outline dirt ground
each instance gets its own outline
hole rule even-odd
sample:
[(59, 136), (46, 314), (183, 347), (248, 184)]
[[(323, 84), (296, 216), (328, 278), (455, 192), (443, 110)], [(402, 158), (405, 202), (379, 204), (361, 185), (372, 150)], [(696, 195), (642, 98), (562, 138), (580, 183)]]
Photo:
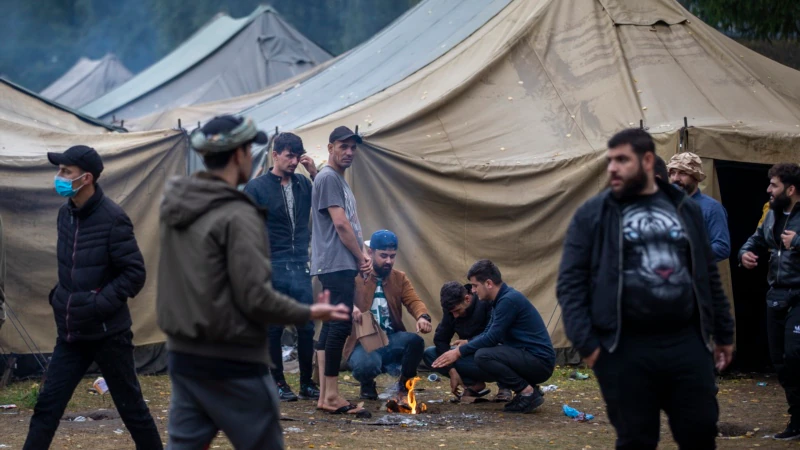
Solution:
[[(282, 404), (282, 421), (287, 449), (357, 448), (362, 449), (455, 448), (510, 449), (613, 449), (614, 432), (608, 421), (594, 376), (586, 381), (571, 381), (568, 376), (574, 369), (558, 368), (552, 379), (545, 383), (558, 385), (557, 391), (546, 394), (546, 403), (537, 412), (527, 415), (502, 414), (502, 404), (488, 403), (466, 405), (449, 403), (449, 384), (446, 379), (433, 383), (424, 378), (418, 384), (418, 400), (428, 403), (429, 413), (416, 416), (401, 416), (385, 412), (382, 401), (365, 402), (374, 415), (372, 419), (355, 421), (348, 417), (326, 415), (315, 410), (315, 402), (305, 401)], [(787, 420), (784, 395), (774, 377), (737, 376), (721, 379), (719, 398), (721, 410), (720, 429), (724, 436), (717, 440), (719, 448), (800, 448), (800, 442), (784, 443), (765, 438), (783, 429)], [(77, 389), (53, 442), (52, 449), (133, 449), (133, 443), (119, 418), (109, 397), (88, 394), (93, 379), (86, 379)], [(0, 391), (0, 404), (16, 403), (20, 408), (0, 412), (0, 444), (1, 448), (20, 449), (24, 443), (36, 390), (35, 382), (20, 382)], [(141, 378), (145, 396), (165, 441), (169, 400), (169, 380), (167, 376), (146, 376)], [(594, 419), (587, 423), (574, 422), (562, 413), (563, 403), (594, 415)], [(342, 373), (343, 390), (351, 400), (357, 399), (358, 387), (347, 373)], [(662, 419), (662, 449), (675, 449), (666, 422)], [(228, 449), (233, 448), (221, 433), (211, 448)], [(390, 386), (392, 378), (385, 375), (378, 379), (379, 388)], [(83, 422), (68, 421), (80, 415), (97, 419)], [(288, 377), (291, 386), (297, 386), (296, 374)], [(404, 419), (418, 421), (404, 424), (394, 423)]]

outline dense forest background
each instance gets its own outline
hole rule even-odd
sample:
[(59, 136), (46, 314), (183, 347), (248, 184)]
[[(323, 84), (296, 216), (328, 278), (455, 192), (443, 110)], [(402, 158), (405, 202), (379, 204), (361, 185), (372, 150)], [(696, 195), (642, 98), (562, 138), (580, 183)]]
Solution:
[[(217, 14), (223, 12), (235, 17), (246, 16), (262, 3), (270, 4), (293, 26), (331, 53), (337, 55), (363, 42), (421, 0), (86, 0), (0, 0), (0, 74), (37, 92), (60, 76), (81, 57), (99, 58), (108, 52), (114, 52), (132, 72), (137, 73), (164, 56)], [(678, 0), (705, 21), (751, 48), (786, 65), (800, 69), (800, 0)]]

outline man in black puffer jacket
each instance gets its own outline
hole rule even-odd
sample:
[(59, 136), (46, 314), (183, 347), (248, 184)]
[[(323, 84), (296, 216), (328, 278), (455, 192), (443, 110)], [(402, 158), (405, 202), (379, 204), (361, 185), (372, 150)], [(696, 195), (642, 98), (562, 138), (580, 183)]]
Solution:
[(102, 159), (93, 148), (78, 145), (62, 153), (48, 153), (49, 162), (60, 167), (54, 183), (58, 194), (69, 199), (61, 208), (58, 215), (58, 283), (50, 293), (49, 300), (53, 308), (58, 335), (52, 359), (47, 370), (46, 381), (39, 395), (24, 449), (48, 449), (69, 400), (92, 362), (96, 362), (102, 372), (113, 400), (138, 449), (162, 449), (162, 442), (144, 399), (135, 373), (131, 327), (132, 323), (127, 301), (142, 289), (146, 279), (144, 262), (136, 241), (131, 221), (122, 209), (106, 196), (96, 182), (103, 169)]

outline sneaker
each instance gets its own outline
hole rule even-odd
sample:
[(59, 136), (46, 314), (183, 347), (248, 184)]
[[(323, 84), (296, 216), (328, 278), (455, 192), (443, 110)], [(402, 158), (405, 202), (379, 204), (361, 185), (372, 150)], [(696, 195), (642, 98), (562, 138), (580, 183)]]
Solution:
[(299, 398), (306, 400), (315, 400), (319, 399), (320, 392), (317, 386), (312, 382), (306, 384), (302, 384), (299, 393)]
[(787, 441), (800, 439), (800, 427), (793, 426), (790, 423), (784, 431), (773, 436), (773, 439), (778, 440), (783, 440)]
[(366, 384), (362, 383), (360, 389), (360, 398), (367, 400), (377, 400), (378, 398), (376, 383), (374, 381)]
[(292, 391), (289, 385), (284, 381), (282, 381), (277, 383), (278, 390), (279, 396), (280, 401), (287, 402), (294, 402), (298, 400), (298, 398)]
[(518, 393), (504, 408), (503, 412), (516, 413), (520, 413), (524, 414), (533, 412), (544, 403), (544, 398), (536, 390), (534, 393), (526, 396)]

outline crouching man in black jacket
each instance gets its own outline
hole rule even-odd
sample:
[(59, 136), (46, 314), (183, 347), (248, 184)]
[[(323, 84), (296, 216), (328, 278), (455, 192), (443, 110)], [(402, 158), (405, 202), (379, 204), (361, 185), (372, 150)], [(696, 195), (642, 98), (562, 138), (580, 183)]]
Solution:
[(120, 207), (104, 195), (97, 181), (103, 169), (102, 159), (94, 149), (84, 146), (73, 146), (63, 153), (48, 153), (48, 160), (59, 168), (55, 181), (56, 192), (69, 200), (59, 209), (57, 224), (58, 283), (50, 294), (49, 301), (53, 308), (58, 335), (52, 358), (47, 370), (46, 381), (38, 397), (24, 449), (48, 449), (70, 397), (93, 361), (98, 364), (116, 406), (138, 449), (162, 449), (162, 442), (144, 399), (135, 373), (131, 327), (132, 323), (127, 300), (139, 293), (145, 282), (145, 266), (134, 235), (132, 222)]
[(640, 129), (629, 129), (616, 134), (608, 143), (607, 166), (610, 188), (581, 205), (570, 223), (565, 240), (557, 288), (568, 337), (597, 376), (611, 421), (617, 432), (617, 448), (656, 449), (659, 439), (660, 409), (667, 413), (673, 435), (680, 448), (714, 449), (719, 412), (716, 396), (714, 365), (722, 371), (731, 361), (734, 326), (707, 235), (700, 206), (682, 192), (654, 176), (655, 146), (650, 134)]

